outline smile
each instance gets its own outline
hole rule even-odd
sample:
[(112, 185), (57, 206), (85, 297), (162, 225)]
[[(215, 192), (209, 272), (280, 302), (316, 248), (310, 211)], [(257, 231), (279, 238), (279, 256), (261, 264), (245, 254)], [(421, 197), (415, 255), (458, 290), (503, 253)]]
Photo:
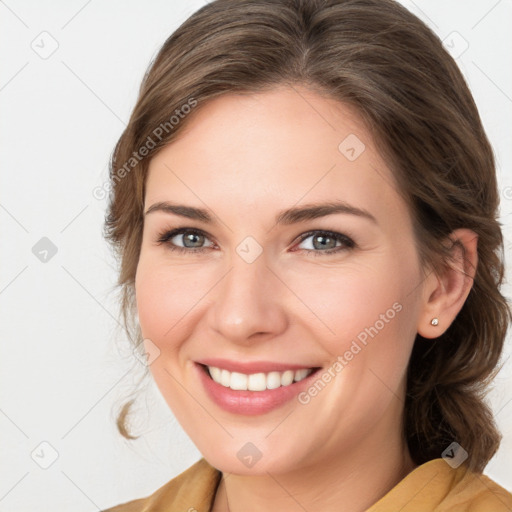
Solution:
[(261, 362), (257, 363), (245, 363), (216, 359), (206, 361), (196, 362), (195, 366), (198, 376), (209, 399), (222, 409), (230, 413), (251, 416), (267, 413), (288, 403), (300, 403), (295, 400), (299, 393), (309, 386), (320, 367), (301, 367), (301, 365), (291, 365), (276, 363)]
[(273, 371), (266, 373), (259, 372), (259, 373), (246, 374), (237, 372), (231, 372), (227, 370), (212, 366), (207, 366), (209, 374), (216, 383), (233, 390), (239, 390), (260, 391), (277, 389), (282, 386), (290, 386), (292, 383), (301, 381), (315, 370), (311, 368), (307, 368), (296, 370), (287, 370), (283, 372)]

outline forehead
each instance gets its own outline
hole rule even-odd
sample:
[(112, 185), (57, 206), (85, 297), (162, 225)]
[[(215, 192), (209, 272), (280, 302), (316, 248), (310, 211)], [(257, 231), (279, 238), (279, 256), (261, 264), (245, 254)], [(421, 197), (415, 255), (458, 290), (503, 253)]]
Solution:
[(343, 200), (363, 208), (372, 209), (377, 215), (387, 213), (378, 209), (401, 209), (403, 214), (405, 206), (398, 195), (392, 174), (376, 150), (373, 141), (356, 111), (350, 107), (301, 87), (293, 86), (251, 95), (225, 95), (210, 101), (195, 111), (179, 137), (156, 155), (150, 163), (146, 191), (146, 206), (156, 201), (179, 200), (200, 208), (210, 204), (216, 208), (235, 209), (240, 213), (281, 209), (298, 203)]

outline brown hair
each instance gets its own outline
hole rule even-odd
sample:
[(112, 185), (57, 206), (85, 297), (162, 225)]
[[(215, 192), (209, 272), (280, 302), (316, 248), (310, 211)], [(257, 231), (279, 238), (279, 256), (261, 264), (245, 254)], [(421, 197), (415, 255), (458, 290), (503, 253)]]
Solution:
[[(370, 130), (378, 148), (393, 171), (414, 221), (418, 252), (425, 270), (448, 264), (450, 255), (443, 241), (455, 228), (473, 229), (478, 236), (478, 264), (472, 289), (463, 307), (447, 331), (436, 340), (424, 340), (418, 334), (409, 364), (404, 419), (404, 434), (414, 461), (419, 464), (439, 456), (455, 440), (469, 453), (468, 466), (481, 472), (499, 446), (500, 436), (484, 398), (485, 388), (496, 372), (511, 314), (505, 297), (499, 292), (504, 272), (502, 231), (497, 220), (499, 200), (493, 153), (470, 92), (456, 64), (443, 47), (438, 37), (421, 21), (394, 0), (215, 0), (197, 11), (169, 37), (146, 72), (133, 113), (113, 152), (110, 171), (112, 189), (105, 224), (105, 236), (112, 244), (121, 260), (118, 284), (122, 294), (121, 306), (126, 334), (135, 344), (141, 335), (134, 322), (134, 281), (142, 238), (145, 182), (149, 161), (163, 147), (173, 141), (198, 109), (213, 97), (231, 93), (256, 93), (281, 85), (302, 84), (319, 93), (355, 107)], [(118, 415), (118, 428), (125, 437), (130, 437), (124, 424), (131, 400)]]

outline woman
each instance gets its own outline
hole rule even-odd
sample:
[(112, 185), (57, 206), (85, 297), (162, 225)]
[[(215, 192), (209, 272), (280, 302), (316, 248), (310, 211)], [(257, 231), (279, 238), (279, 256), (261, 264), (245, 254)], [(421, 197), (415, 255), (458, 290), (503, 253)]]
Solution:
[[(437, 38), (423, 23), (393, 0), (215, 0), (195, 13), (166, 41), (146, 75), (132, 116), (116, 147), (111, 166), (112, 191), (105, 234), (118, 251), (125, 323), (133, 341), (145, 353), (150, 371), (167, 403), (204, 458), (150, 496), (108, 510), (112, 511), (343, 511), (512, 510), (512, 495), (481, 473), (499, 445), (500, 436), (482, 394), (499, 361), (510, 317), (509, 306), (499, 290), (503, 278), (502, 235), (497, 219), (498, 197), (493, 154), (470, 93), (457, 66)], [(127, 437), (128, 403), (118, 418), (119, 430)]]

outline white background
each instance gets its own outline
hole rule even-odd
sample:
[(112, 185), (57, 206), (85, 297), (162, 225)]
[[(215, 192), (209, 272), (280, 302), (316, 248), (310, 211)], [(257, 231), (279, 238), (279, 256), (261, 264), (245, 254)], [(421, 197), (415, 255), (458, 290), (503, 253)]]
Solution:
[[(128, 443), (116, 432), (113, 410), (137, 386), (144, 369), (128, 349), (117, 320), (116, 266), (101, 235), (106, 201), (96, 199), (91, 192), (106, 181), (108, 158), (129, 117), (146, 66), (169, 34), (204, 2), (179, 0), (125, 1), (73, 0), (48, 2), (0, 0), (0, 157), (1, 161), (0, 216), (1, 225), (0, 306), (1, 359), (0, 388), (0, 422), (2, 461), (0, 484), (0, 512), (56, 511), (93, 511), (147, 495), (195, 462), (201, 455), (184, 434), (150, 380), (138, 400), (137, 430), (144, 435), (137, 441)], [(404, 4), (430, 25), (443, 40), (447, 36), (457, 54), (463, 52), (457, 60), (470, 85), (497, 156), (502, 197), (501, 215), (506, 237), (507, 259), (510, 259), (512, 194), (511, 151), (512, 131), (511, 0), (448, 1), (404, 0)], [(486, 473), (502, 485), (512, 490), (512, 360), (509, 340), (504, 365), (489, 396), (504, 438), (498, 455), (488, 465)], [(50, 238), (58, 252), (44, 264), (31, 251), (42, 237)], [(43, 60), (33, 48), (48, 51), (58, 44), (56, 51)], [(58, 458), (46, 470), (38, 465), (51, 463), (54, 449)], [(503, 291), (510, 296), (508, 284)]]

